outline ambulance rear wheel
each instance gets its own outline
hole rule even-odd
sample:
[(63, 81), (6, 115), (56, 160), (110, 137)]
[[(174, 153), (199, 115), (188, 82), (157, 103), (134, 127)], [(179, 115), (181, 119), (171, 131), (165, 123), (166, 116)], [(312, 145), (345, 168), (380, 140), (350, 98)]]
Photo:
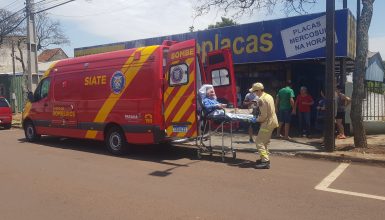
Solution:
[(34, 142), (39, 140), (41, 136), (36, 133), (36, 130), (32, 122), (33, 121), (26, 121), (24, 125), (24, 128), (25, 136), (28, 142)]
[(127, 152), (127, 143), (123, 132), (119, 128), (115, 127), (111, 127), (108, 131), (105, 139), (106, 145), (109, 152), (115, 155), (122, 155)]

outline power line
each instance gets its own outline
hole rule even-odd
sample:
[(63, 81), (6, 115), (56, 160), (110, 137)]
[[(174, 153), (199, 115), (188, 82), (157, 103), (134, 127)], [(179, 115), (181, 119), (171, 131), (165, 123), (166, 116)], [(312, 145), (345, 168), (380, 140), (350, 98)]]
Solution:
[(75, 16), (65, 15), (50, 13), (51, 14), (55, 16), (66, 17), (78, 18), (85, 17), (89, 17), (101, 15), (109, 14), (125, 10), (128, 8), (131, 8), (138, 5), (144, 3), (142, 2), (137, 2), (137, 3), (121, 8), (120, 8), (116, 10), (107, 11), (91, 14), (85, 15), (81, 15)]
[(5, 9), (10, 6), (16, 3), (18, 0), (16, 0), (7, 5), (2, 8)]
[[(24, 2), (23, 0), (20, 0), (12, 2), (12, 4), (9, 4), (5, 7), (0, 7), (3, 9), (7, 11), (12, 12), (19, 10), (20, 8), (24, 8), (25, 7)], [(0, 0), (1, 3), (2, 0)]]
[(20, 20), (20, 22), (7, 32), (3, 34), (5, 36), (13, 32), (17, 27), (21, 25), (21, 24), (26, 18), (25, 16), (24, 18)]
[(33, 3), (32, 5), (35, 5), (45, 1), (47, 0), (41, 0), (41, 1)]
[(36, 7), (40, 7), (44, 5), (47, 5), (54, 2), (61, 1), (59, 0), (41, 0), (41, 1), (33, 3), (34, 4), (30, 4), (33, 5), (34, 7), (38, 6)]
[(75, 1), (76, 0), (69, 0), (67, 1), (56, 5), (43, 9), (36, 12), (33, 13), (36, 14), (49, 10), (65, 4)]
[(25, 8), (23, 8), (21, 9), (7, 17), (0, 21), (0, 23), (4, 22), (11, 18), (17, 14), (25, 10)]

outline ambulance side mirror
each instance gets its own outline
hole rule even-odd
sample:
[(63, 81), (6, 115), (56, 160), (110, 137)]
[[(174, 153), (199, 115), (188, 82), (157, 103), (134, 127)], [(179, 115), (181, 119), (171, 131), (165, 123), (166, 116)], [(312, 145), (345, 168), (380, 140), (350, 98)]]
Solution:
[(34, 96), (32, 92), (28, 92), (27, 97), (30, 102), (33, 102), (34, 100)]

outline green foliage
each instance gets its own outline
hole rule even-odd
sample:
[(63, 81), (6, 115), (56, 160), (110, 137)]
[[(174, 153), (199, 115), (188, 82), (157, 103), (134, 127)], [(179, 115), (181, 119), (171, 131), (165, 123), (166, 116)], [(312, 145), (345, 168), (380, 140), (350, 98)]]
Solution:
[(221, 17), (221, 20), (223, 21), (217, 22), (215, 23), (217, 24), (210, 24), (207, 29), (211, 29), (223, 27), (237, 25), (237, 23), (233, 20), (229, 18), (223, 17)]
[(383, 94), (385, 93), (385, 84), (383, 82), (367, 81), (366, 84), (367, 90), (374, 93)]

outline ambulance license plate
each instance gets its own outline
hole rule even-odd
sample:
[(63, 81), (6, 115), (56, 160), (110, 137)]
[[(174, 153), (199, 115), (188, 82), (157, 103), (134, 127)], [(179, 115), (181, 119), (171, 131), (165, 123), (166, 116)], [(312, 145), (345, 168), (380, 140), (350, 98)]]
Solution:
[(173, 132), (180, 133), (186, 133), (188, 129), (187, 130), (187, 126), (173, 126)]

